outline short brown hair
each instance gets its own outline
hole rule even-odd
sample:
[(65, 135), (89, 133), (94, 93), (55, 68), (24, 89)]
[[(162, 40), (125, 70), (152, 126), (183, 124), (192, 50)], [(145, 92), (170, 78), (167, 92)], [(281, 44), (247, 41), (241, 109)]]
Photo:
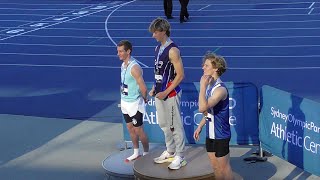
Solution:
[(131, 52), (130, 55), (132, 52), (132, 44), (127, 40), (121, 40), (117, 45), (117, 47), (124, 46), (125, 51), (131, 50), (129, 51)]

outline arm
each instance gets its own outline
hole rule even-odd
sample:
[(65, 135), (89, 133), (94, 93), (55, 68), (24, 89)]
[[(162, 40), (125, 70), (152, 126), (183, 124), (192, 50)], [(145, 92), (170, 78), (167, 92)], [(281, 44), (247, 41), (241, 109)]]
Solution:
[(181, 58), (179, 49), (175, 47), (172, 47), (169, 51), (169, 57), (170, 61), (173, 65), (176, 73), (176, 75), (170, 86), (164, 91), (157, 94), (156, 97), (160, 99), (163, 99), (168, 96), (169, 93), (175, 88), (179, 85), (184, 78), (184, 70), (182, 60)]
[(134, 65), (131, 70), (131, 73), (132, 75), (135, 79), (139, 87), (142, 97), (146, 103), (147, 100), (147, 88), (144, 80), (142, 76), (142, 71), (140, 67), (136, 65)]
[[(149, 92), (149, 96), (153, 97), (154, 95), (155, 97), (155, 88), (154, 83), (150, 91)], [(157, 49), (157, 48), (156, 46), (155, 49), (155, 53)]]
[(149, 92), (149, 96), (153, 97), (155, 94), (154, 84)]
[(207, 85), (211, 79), (209, 78), (211, 77), (203, 76), (202, 77), (200, 81), (200, 85), (199, 102), (199, 112), (203, 112), (202, 113), (206, 112), (209, 108), (213, 107), (221, 101), (227, 98), (227, 90), (223, 87), (218, 87), (215, 91), (213, 95), (207, 100), (206, 99), (206, 89)]
[[(201, 132), (203, 127), (206, 123), (206, 120), (205, 115), (200, 122), (197, 129), (195, 131), (193, 137), (196, 141), (198, 141), (200, 137), (199, 136)], [(206, 112), (203, 114), (206, 115)]]

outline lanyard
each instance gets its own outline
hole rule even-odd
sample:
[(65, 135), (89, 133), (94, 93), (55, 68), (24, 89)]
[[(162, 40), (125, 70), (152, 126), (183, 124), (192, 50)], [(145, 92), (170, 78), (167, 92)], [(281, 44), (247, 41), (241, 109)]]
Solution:
[(159, 59), (159, 58), (162, 54), (165, 48), (171, 43), (171, 39), (169, 37), (166, 41), (166, 43), (162, 46), (163, 45), (160, 46), (156, 61), (156, 69), (159, 69), (158, 65)]
[(126, 69), (125, 67), (125, 71), (122, 79), (123, 79), (122, 83), (121, 84), (123, 85), (125, 81), (126, 74), (130, 64), (132, 61), (130, 57), (130, 61), (129, 59)]

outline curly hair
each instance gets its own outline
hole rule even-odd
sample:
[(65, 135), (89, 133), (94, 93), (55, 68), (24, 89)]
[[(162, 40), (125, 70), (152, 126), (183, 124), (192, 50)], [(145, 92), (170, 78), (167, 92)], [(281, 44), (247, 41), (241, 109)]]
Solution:
[(213, 67), (218, 69), (217, 72), (220, 77), (226, 70), (227, 69), (227, 65), (225, 59), (221, 56), (214, 53), (214, 52), (209, 51), (204, 55), (203, 60), (203, 64), (206, 60), (210, 60), (211, 63)]

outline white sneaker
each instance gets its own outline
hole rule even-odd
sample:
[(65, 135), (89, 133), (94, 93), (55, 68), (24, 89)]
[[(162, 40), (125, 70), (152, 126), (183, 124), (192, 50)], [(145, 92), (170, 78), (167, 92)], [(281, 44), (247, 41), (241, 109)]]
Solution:
[(160, 164), (160, 163), (171, 162), (173, 161), (175, 154), (172, 154), (172, 155), (166, 151), (164, 151), (159, 157), (155, 158), (154, 157), (154, 162)]
[(183, 158), (179, 156), (175, 156), (173, 161), (172, 162), (168, 167), (168, 168), (172, 170), (176, 170), (179, 169), (187, 164), (187, 161)]

